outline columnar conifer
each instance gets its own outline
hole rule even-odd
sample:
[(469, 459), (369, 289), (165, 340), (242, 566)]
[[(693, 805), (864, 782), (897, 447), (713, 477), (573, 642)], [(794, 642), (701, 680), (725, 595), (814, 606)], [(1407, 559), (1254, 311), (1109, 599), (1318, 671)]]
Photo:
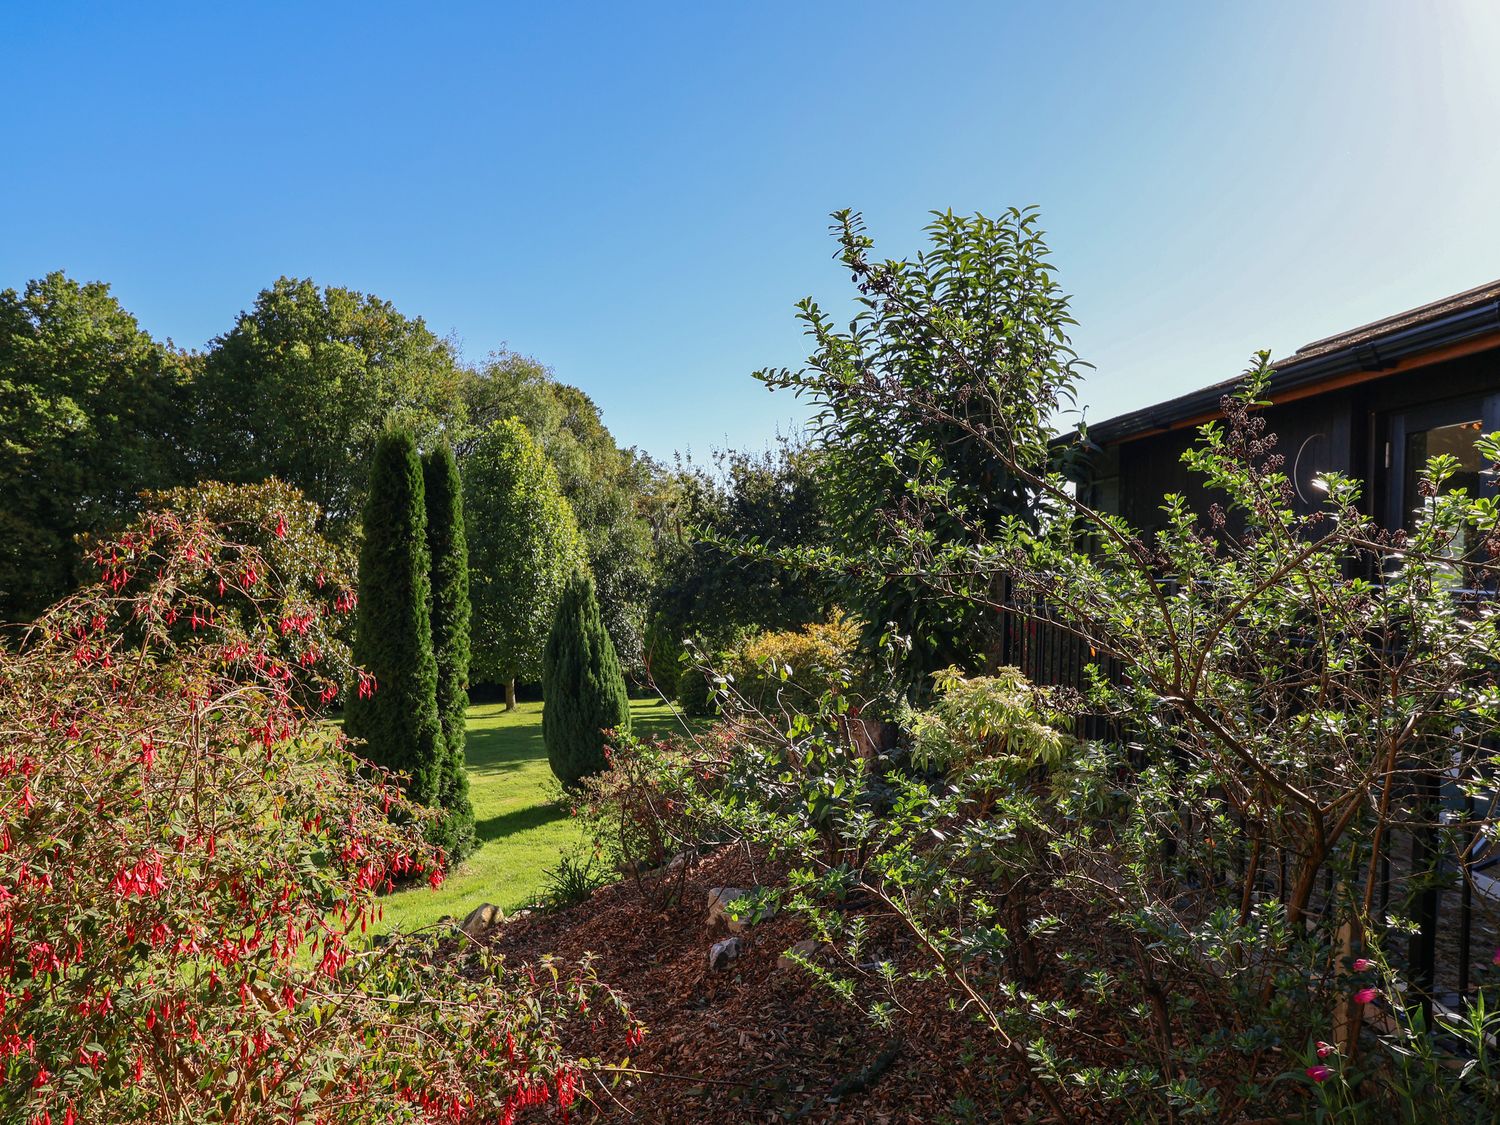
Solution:
[(354, 660), (374, 677), (374, 691), (353, 691), (346, 710), (346, 730), (364, 741), (360, 753), (376, 764), (408, 774), (407, 791), (413, 800), (429, 806), (439, 803), (446, 755), (437, 708), (437, 669), (432, 646), (430, 568), (422, 468), (413, 434), (400, 429), (385, 432), (376, 444), (363, 520), (364, 540), (359, 559), (359, 587)]
[(601, 616), (591, 576), (576, 572), (561, 595), (543, 657), (543, 735), (552, 771), (565, 786), (605, 769), (606, 731), (613, 730), (629, 733), (630, 717), (625, 681), (617, 655)]
[(467, 854), (474, 846), (473, 816), (465, 761), (467, 692), (470, 649), (469, 571), (462, 496), (457, 467), (451, 447), (444, 440), (422, 458), (431, 572), (431, 617), (432, 645), (437, 671), (436, 698), (444, 751), (438, 801), (447, 813), (433, 836), (455, 859)]

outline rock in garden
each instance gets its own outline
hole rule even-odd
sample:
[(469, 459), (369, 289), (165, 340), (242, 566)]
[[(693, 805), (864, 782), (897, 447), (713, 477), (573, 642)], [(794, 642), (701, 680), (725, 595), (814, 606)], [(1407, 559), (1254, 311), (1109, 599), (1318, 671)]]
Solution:
[(821, 947), (821, 942), (815, 939), (804, 939), (796, 943), (786, 952), (780, 955), (777, 963), (778, 969), (787, 970), (801, 967), (798, 961), (794, 960), (792, 955), (795, 954), (806, 960), (812, 960)]
[(709, 952), (709, 965), (711, 970), (718, 970), (724, 968), (732, 961), (738, 958), (743, 953), (743, 941), (737, 937), (730, 937), (714, 943)]
[(708, 893), (708, 912), (707, 923), (711, 928), (721, 919), (728, 921), (726, 914), (726, 908), (737, 899), (749, 893), (745, 888), (719, 887), (710, 889)]
[(494, 904), (485, 903), (471, 911), (460, 926), (460, 930), (470, 938), (478, 939), (504, 919), (502, 910)]

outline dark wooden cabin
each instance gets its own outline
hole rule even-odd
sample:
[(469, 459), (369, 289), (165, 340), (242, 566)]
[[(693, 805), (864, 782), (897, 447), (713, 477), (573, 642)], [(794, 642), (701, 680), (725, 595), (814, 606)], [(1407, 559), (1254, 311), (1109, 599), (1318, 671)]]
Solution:
[[(1493, 488), (1495, 483), (1480, 475), (1475, 437), (1500, 429), (1500, 280), (1310, 344), (1275, 363), (1266, 415), (1302, 504), (1314, 508), (1321, 498), (1313, 482), (1332, 469), (1364, 480), (1366, 510), (1387, 527), (1401, 527), (1417, 504), (1415, 472), (1432, 453), (1457, 454), (1465, 469), (1455, 484), (1475, 489)], [(1179, 460), (1201, 424), (1220, 416), (1220, 399), (1239, 382), (1233, 379), (1089, 426), (1089, 439), (1099, 447), (1092, 458), (1093, 474), (1084, 498), (1103, 510), (1120, 514), (1140, 529), (1160, 527), (1162, 497), (1169, 492), (1183, 492), (1199, 509), (1208, 499)]]

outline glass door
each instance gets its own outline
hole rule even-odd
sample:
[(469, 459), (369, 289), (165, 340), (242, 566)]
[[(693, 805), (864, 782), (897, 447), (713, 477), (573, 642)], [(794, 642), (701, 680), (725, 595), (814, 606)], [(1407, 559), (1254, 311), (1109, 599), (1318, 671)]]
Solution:
[[(1460, 467), (1445, 483), (1443, 492), (1462, 488), (1471, 496), (1493, 491), (1495, 483), (1484, 470), (1476, 442), (1481, 435), (1500, 429), (1500, 393), (1430, 404), (1389, 416), (1386, 456), (1387, 527), (1410, 529), (1417, 513), (1432, 500), (1421, 495), (1420, 478), (1429, 458), (1442, 453), (1455, 457)], [(1459, 559), (1474, 545), (1462, 534), (1450, 547), (1450, 555)]]

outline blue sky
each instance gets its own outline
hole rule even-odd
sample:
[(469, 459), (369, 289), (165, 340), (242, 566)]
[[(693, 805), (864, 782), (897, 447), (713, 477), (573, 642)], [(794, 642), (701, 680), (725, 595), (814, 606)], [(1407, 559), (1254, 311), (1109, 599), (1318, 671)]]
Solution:
[(928, 209), (986, 210), (1037, 203), (1080, 324), (1074, 344), (1096, 368), (1082, 395), (1094, 420), (1235, 374), (1257, 346), (1282, 353), (1315, 338), (1500, 276), (1500, 6), (1483, 0), (1176, 3), (341, 4), (8, 4), (0, 35), (0, 92), (10, 117), (0, 171), (0, 287), (57, 269), (107, 282), (153, 334), (200, 348), (282, 273), (375, 292), (458, 340), (472, 359), (502, 344), (535, 355), (597, 399), (618, 439), (656, 454), (761, 445), (801, 417), (798, 405), (749, 378), (757, 366), (797, 364), (806, 352), (791, 306), (805, 294), (841, 301), (848, 279), (832, 264), (826, 213), (843, 205), (863, 210), (883, 253), (914, 253)]

